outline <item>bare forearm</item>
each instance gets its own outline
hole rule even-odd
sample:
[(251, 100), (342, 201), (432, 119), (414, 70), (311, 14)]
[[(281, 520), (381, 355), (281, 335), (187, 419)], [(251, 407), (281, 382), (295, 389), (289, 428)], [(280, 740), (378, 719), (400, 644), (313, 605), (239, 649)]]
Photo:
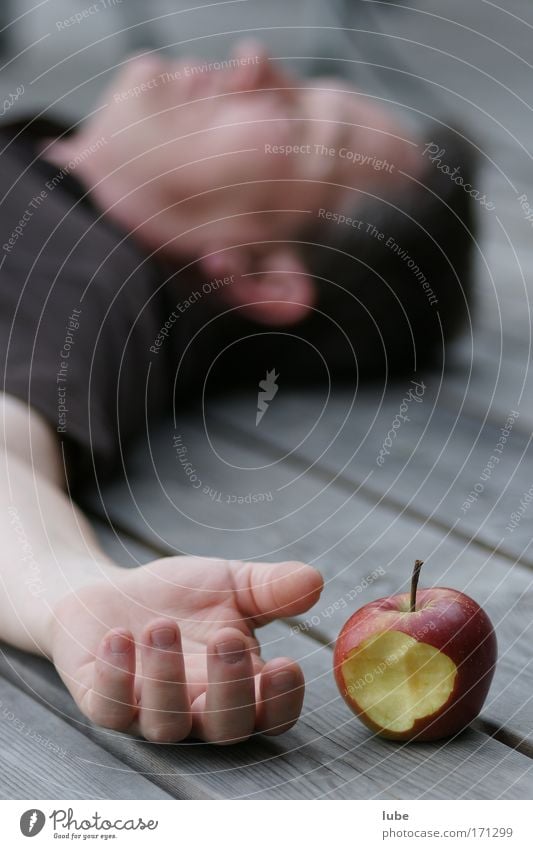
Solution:
[(70, 591), (109, 575), (118, 568), (102, 551), (86, 518), (61, 488), (62, 472), (57, 445), (47, 445), (45, 454), (40, 421), (31, 426), (33, 430), (31, 461), (27, 458), (24, 443), (23, 411), (9, 409), (9, 432), (4, 437), (4, 447), (0, 454), (0, 536), (2, 543), (0, 554), (0, 638), (20, 648), (37, 653), (48, 654), (53, 608), (57, 601)]

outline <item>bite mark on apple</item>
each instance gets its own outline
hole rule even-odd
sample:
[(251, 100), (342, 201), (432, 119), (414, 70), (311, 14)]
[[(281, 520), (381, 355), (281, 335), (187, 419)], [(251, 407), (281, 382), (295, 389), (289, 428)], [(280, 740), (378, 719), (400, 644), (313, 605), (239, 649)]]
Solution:
[(366, 717), (375, 725), (391, 733), (402, 733), (410, 730), (417, 720), (436, 714), (446, 704), (454, 689), (457, 672), (457, 667), (450, 657), (429, 644), (421, 642), (400, 631), (390, 630), (370, 637), (353, 650), (342, 665), (342, 673), (347, 692), (358, 708), (361, 715)]

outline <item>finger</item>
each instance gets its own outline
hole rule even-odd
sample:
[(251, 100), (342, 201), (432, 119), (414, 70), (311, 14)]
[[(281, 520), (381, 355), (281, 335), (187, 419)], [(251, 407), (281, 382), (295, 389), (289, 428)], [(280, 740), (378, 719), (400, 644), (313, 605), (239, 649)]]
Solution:
[(261, 673), (256, 725), (256, 730), (269, 735), (276, 735), (284, 733), (294, 725), (300, 714), (303, 703), (305, 685), (302, 671), (297, 663), (288, 658), (280, 658), (267, 662)]
[(254, 730), (256, 716), (254, 674), (251, 654), (244, 637), (237, 629), (225, 628), (218, 632), (210, 640), (207, 647), (208, 684), (205, 697), (201, 697), (193, 705), (195, 733), (207, 741), (220, 744), (236, 743), (247, 739)]
[(323, 578), (315, 568), (301, 562), (263, 563), (238, 562), (233, 564), (237, 603), (243, 615), (254, 620), (256, 625), (261, 625), (281, 616), (294, 616), (307, 610), (317, 602), (323, 589)]
[(142, 635), (141, 642), (142, 676), (139, 724), (142, 735), (150, 741), (161, 743), (176, 742), (187, 737), (191, 729), (191, 718), (190, 703), (186, 681), (185, 668), (179, 629), (172, 620), (163, 619), (152, 622)]
[[(191, 704), (200, 696), (205, 694), (207, 686), (207, 653), (206, 651), (201, 654), (196, 655), (195, 662), (188, 667), (186, 671), (189, 700)], [(244, 642), (250, 652), (252, 663), (253, 675), (257, 676), (264, 666), (264, 662), (260, 656), (260, 649), (258, 641), (254, 637), (247, 635), (243, 635)], [(242, 615), (238, 613), (235, 616), (235, 621), (242, 622)]]
[(86, 712), (90, 719), (97, 724), (117, 730), (126, 730), (132, 723), (137, 713), (137, 707), (134, 694), (135, 672), (135, 643), (130, 632), (122, 630), (114, 630), (106, 634), (99, 645), (95, 662), (93, 685), (86, 697)]

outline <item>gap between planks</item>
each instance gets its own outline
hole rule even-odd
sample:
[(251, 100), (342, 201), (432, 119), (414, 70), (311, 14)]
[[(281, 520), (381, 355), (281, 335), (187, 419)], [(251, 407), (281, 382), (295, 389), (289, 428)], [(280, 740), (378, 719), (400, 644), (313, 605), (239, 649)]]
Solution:
[[(511, 728), (503, 730), (501, 724), (501, 720), (505, 711), (502, 711), (501, 698), (506, 693), (515, 692), (515, 688), (510, 692), (508, 688), (512, 683), (514, 671), (509, 665), (507, 654), (506, 656), (506, 662), (502, 670), (505, 668), (505, 675), (502, 675), (499, 683), (504, 687), (503, 693), (499, 693), (496, 699), (496, 708), (492, 713), (489, 721), (485, 716), (483, 726), (480, 726), (485, 732), (497, 737), (500, 742), (506, 741), (507, 745), (512, 748), (517, 749), (522, 753), (530, 757), (533, 753), (532, 749), (533, 739), (526, 730), (528, 726), (523, 718)], [(320, 644), (326, 646), (330, 649), (335, 635), (331, 628), (329, 634), (317, 627), (305, 632), (306, 636), (314, 640)], [(522, 586), (522, 584), (529, 584), (528, 579), (529, 569), (521, 569), (521, 579), (518, 583)], [(524, 703), (513, 706), (517, 709), (517, 716), (524, 713)], [(312, 554), (304, 549), (302, 553), (305, 555), (303, 559), (308, 559)], [(479, 548), (469, 537), (468, 541), (473, 547), (474, 551)], [(172, 545), (166, 553), (175, 553), (176, 548)], [(430, 526), (427, 529), (430, 534), (435, 534), (435, 529)], [(493, 548), (489, 547), (491, 559), (495, 553)], [(450, 539), (450, 544), (457, 545), (457, 539)], [(405, 517), (404, 522), (411, 523), (409, 518)], [(261, 450), (264, 455), (264, 445), (262, 443)], [(129, 534), (130, 528), (126, 527), (126, 534)], [(222, 552), (218, 552), (225, 556), (232, 556)], [(115, 521), (116, 527), (121, 522)], [(289, 552), (290, 559), (292, 552)], [(239, 440), (239, 445), (243, 444)], [(342, 585), (342, 579), (340, 583)]]
[[(377, 496), (381, 505), (393, 510), (399, 510), (402, 515), (420, 522), (439, 531), (445, 531), (447, 535), (454, 537), (464, 543), (473, 544), (486, 554), (496, 555), (515, 565), (517, 558), (512, 553), (472, 536), (469, 532), (450, 527), (444, 519), (438, 519), (433, 515), (429, 517), (421, 510), (411, 505), (406, 507), (400, 500), (388, 495), (384, 496), (378, 488), (374, 488), (354, 475), (350, 479), (341, 474), (335, 474), (335, 484), (344, 491), (351, 493), (356, 489), (361, 498), (374, 505)], [(260, 448), (265, 455), (277, 460), (279, 455), (275, 440), (259, 437), (232, 422), (230, 427), (233, 432), (238, 431), (240, 439), (247, 442), (251, 448)], [(304, 458), (294, 453), (284, 461), (298, 471), (306, 471), (313, 476), (329, 484), (331, 480), (331, 471), (314, 465), (312, 471), (308, 471), (309, 462)], [(222, 435), (227, 439), (231, 439), (228, 429), (228, 423), (221, 417), (213, 414), (212, 419), (220, 427)], [(533, 564), (521, 561), (521, 565), (533, 570)]]

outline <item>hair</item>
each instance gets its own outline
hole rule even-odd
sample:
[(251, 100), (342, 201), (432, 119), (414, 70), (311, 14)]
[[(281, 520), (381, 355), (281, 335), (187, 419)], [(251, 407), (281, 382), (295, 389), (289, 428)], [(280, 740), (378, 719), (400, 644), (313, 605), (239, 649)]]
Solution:
[[(447, 344), (470, 320), (474, 234), (474, 200), (464, 186), (473, 184), (476, 160), (472, 149), (456, 131), (441, 131), (437, 145), (446, 152), (446, 161), (460, 168), (463, 185), (428, 160), (420, 182), (410, 181), (405, 191), (387, 199), (372, 199), (353, 210), (353, 218), (364, 223), (358, 228), (339, 222), (316, 228), (302, 243), (302, 252), (319, 291), (318, 301), (310, 316), (291, 328), (271, 328), (233, 317), (215, 323), (217, 330), (212, 338), (208, 368), (223, 348), (228, 346), (210, 375), (210, 383), (227, 386), (229, 373), (233, 381), (255, 380), (270, 368), (283, 369), (283, 379), (305, 384), (334, 377), (351, 381), (372, 378), (381, 380), (441, 364)], [(231, 344), (246, 337), (246, 354), (242, 344)]]

